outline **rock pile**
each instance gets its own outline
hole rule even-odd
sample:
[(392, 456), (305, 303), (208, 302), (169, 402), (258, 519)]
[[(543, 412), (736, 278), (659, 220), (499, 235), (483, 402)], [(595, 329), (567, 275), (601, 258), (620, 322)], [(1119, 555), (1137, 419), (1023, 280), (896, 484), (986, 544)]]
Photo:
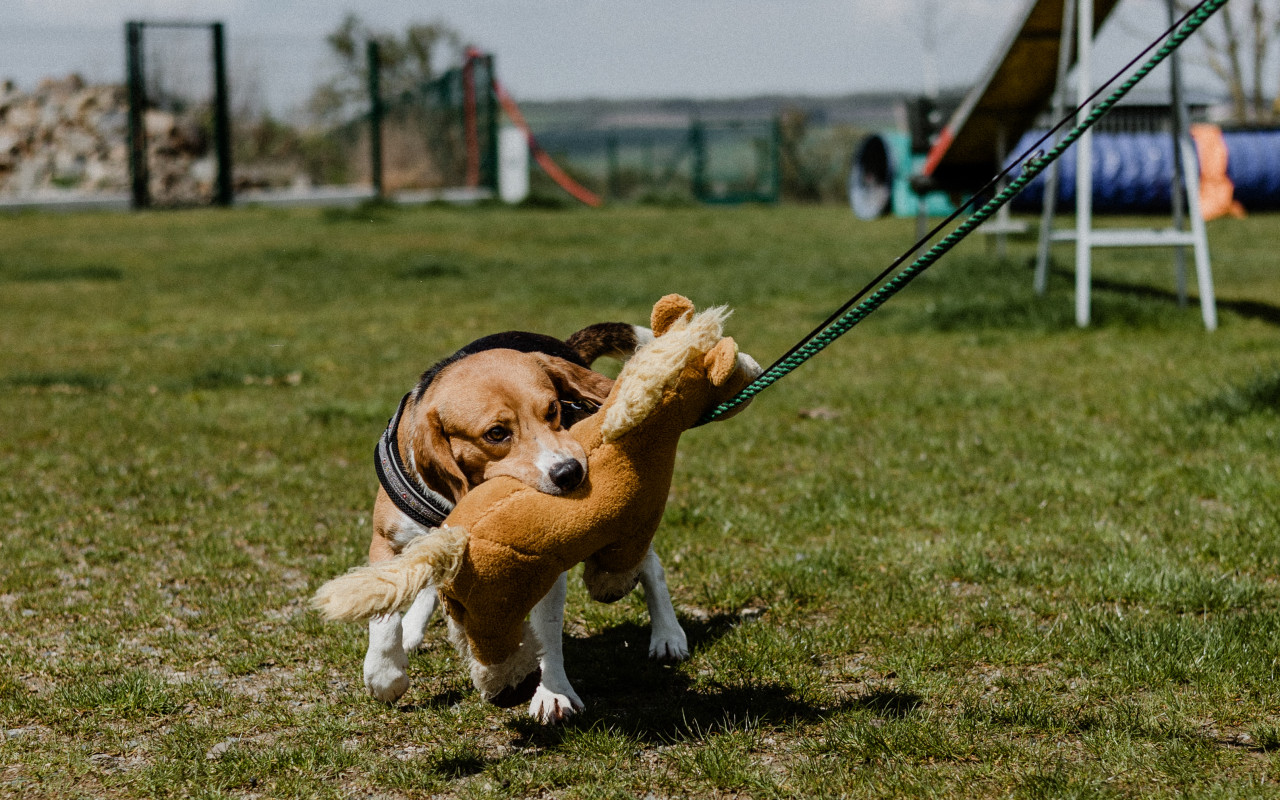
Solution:
[[(124, 192), (129, 190), (128, 135), (128, 103), (123, 85), (88, 85), (77, 75), (61, 79), (46, 79), (31, 93), (20, 91), (10, 82), (0, 83), (0, 196), (37, 196), (70, 189), (82, 193)], [(207, 138), (191, 113), (180, 117), (167, 111), (149, 110), (145, 113), (149, 181), (153, 201), (159, 204), (200, 202), (209, 198), (216, 169), (209, 153)]]
[(0, 193), (8, 195), (31, 195), (54, 189), (78, 188), (101, 191), (122, 191), (128, 188), (127, 126), (127, 103), (123, 87), (106, 85), (88, 86), (76, 75), (60, 80), (44, 80), (33, 93), (18, 91), (10, 81), (0, 85)]

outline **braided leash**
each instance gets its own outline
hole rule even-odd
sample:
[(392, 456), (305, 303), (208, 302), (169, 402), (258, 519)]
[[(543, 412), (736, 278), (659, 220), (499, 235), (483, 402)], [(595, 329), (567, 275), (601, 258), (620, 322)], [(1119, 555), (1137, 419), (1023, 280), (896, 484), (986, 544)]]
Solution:
[[(822, 326), (733, 397), (706, 413), (695, 425), (703, 425), (747, 402), (821, 351), (869, 315), (950, 250), (1024, 189), (1033, 179), (1058, 158), (1137, 84), (1161, 63), (1229, 0), (1205, 0), (1183, 18), (1180, 26), (1150, 58), (1047, 152), (1037, 149), (1065, 123), (1060, 123), (1018, 159), (1024, 166), (1019, 176), (928, 251), (857, 305)], [(958, 210), (943, 226), (960, 214)]]

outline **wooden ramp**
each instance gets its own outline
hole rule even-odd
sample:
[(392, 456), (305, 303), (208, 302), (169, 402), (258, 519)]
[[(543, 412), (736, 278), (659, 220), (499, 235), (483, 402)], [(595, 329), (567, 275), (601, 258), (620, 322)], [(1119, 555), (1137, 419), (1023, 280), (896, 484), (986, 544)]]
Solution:
[[(1002, 168), (1003, 152), (1032, 127), (1038, 114), (1046, 108), (1055, 88), (1066, 0), (1029, 0), (1019, 24), (1006, 39), (983, 77), (969, 93), (948, 121), (930, 151), (922, 172), (939, 187), (953, 191), (966, 191), (982, 186)], [(1094, 0), (1094, 36), (1119, 0)], [(1072, 52), (1069, 63), (1074, 64), (1076, 54)]]

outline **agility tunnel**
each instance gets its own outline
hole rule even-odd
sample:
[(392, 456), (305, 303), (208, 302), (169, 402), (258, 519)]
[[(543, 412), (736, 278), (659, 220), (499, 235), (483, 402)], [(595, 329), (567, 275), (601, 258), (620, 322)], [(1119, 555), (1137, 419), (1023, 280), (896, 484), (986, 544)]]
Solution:
[[(924, 163), (925, 155), (912, 153), (909, 133), (887, 131), (870, 135), (860, 143), (855, 152), (848, 180), (848, 190), (851, 207), (858, 219), (871, 220), (891, 213), (895, 216), (915, 216), (918, 212), (921, 198), (912, 188), (910, 182), (912, 175), (919, 173)], [(932, 216), (947, 216), (954, 208), (945, 192), (933, 191), (924, 195), (925, 211)]]
[[(1224, 131), (1215, 125), (1193, 124), (1192, 133), (1200, 163), (1201, 204), (1205, 218), (1280, 209), (1280, 130)], [(1163, 213), (1171, 209), (1171, 189), (1175, 168), (1172, 136), (1167, 133), (1099, 133), (1093, 136), (1093, 209), (1099, 213)], [(884, 215), (911, 216), (917, 212), (917, 198), (911, 188), (911, 177), (920, 167), (920, 156), (911, 154), (906, 133), (889, 132), (870, 135), (857, 147), (850, 175), (850, 203), (857, 218), (870, 220)], [(1070, 148), (1060, 157), (1057, 206), (1066, 210), (1075, 206), (1076, 148)], [(1028, 212), (1042, 208), (1046, 175), (1037, 176), (1013, 202), (1013, 209)], [(926, 211), (938, 215), (950, 213), (945, 194), (926, 195)], [(1024, 153), (1044, 135), (1044, 130), (1025, 133), (1011, 152), (1016, 155)]]
[[(1280, 209), (1280, 130), (1223, 131), (1215, 125), (1197, 124), (1191, 130), (1199, 161), (1201, 206), (1206, 219), (1247, 212)], [(1165, 212), (1171, 209), (1171, 189), (1175, 172), (1173, 140), (1169, 133), (1101, 133), (1093, 137), (1093, 210), (1102, 213), (1132, 213)], [(1071, 147), (1059, 159), (1060, 172), (1056, 202), (1059, 208), (1074, 208), (1075, 196), (1076, 151)], [(1014, 209), (1026, 211), (1040, 210), (1044, 200), (1045, 176), (1040, 174), (1014, 201)], [(1026, 133), (1012, 152), (1023, 153), (1043, 136), (1044, 132)]]

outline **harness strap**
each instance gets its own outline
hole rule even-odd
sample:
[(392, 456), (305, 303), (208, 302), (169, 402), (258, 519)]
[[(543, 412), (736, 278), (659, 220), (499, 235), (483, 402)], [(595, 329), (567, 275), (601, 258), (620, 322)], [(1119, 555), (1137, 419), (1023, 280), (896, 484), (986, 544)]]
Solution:
[(415, 522), (427, 528), (435, 528), (441, 526), (455, 504), (437, 492), (421, 485), (410, 477), (400, 455), (397, 432), (399, 423), (412, 392), (405, 395), (375, 447), (375, 468), (379, 482), (397, 508)]

